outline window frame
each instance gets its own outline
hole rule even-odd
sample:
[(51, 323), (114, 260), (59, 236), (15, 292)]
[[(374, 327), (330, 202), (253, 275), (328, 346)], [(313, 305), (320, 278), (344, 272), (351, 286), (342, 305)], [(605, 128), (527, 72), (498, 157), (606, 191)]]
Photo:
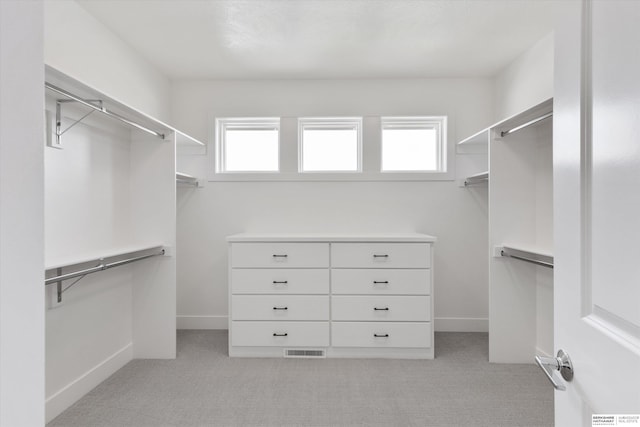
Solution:
[[(447, 174), (449, 171), (449, 152), (447, 134), (448, 116), (382, 116), (380, 119), (380, 159), (379, 172), (382, 174)], [(436, 133), (436, 169), (432, 170), (383, 170), (384, 158), (384, 129), (434, 129)]]
[[(455, 174), (457, 158), (456, 150), (457, 146), (449, 138), (453, 140), (451, 128), (455, 122), (455, 115), (453, 119), (447, 111), (431, 116), (426, 114), (413, 116), (405, 115), (361, 115), (360, 166), (362, 172), (299, 172), (300, 161), (298, 119), (306, 117), (318, 118), (322, 116), (283, 115), (278, 117), (261, 116), (257, 117), (245, 117), (210, 114), (208, 122), (209, 138), (206, 152), (207, 160), (207, 181), (212, 182), (356, 182), (434, 182), (455, 181)], [(381, 118), (426, 117), (443, 119), (442, 137), (445, 144), (443, 162), (446, 167), (446, 172), (381, 172), (382, 137)], [(221, 119), (235, 118), (243, 120), (279, 119), (279, 172), (218, 172), (219, 153), (217, 151), (217, 122)], [(324, 119), (334, 117), (342, 118), (355, 116), (325, 116)], [(199, 151), (188, 154), (205, 154)]]
[[(258, 175), (269, 174), (279, 174), (281, 171), (281, 163), (280, 159), (281, 155), (281, 121), (280, 117), (270, 117), (246, 118), (234, 117), (228, 118), (215, 118), (215, 133), (214, 137), (215, 151), (215, 174), (225, 175), (244, 174)], [(228, 128), (237, 129), (260, 130), (277, 130), (277, 169), (266, 171), (230, 171), (226, 170), (226, 159), (225, 155), (226, 141), (226, 132)]]
[[(297, 119), (298, 127), (297, 149), (298, 159), (298, 174), (361, 174), (363, 171), (363, 146), (363, 117), (300, 117)], [(356, 146), (357, 151), (356, 156), (357, 165), (356, 170), (322, 170), (306, 171), (303, 169), (304, 149), (304, 133), (305, 129), (316, 130), (350, 130), (355, 128), (357, 137)]]

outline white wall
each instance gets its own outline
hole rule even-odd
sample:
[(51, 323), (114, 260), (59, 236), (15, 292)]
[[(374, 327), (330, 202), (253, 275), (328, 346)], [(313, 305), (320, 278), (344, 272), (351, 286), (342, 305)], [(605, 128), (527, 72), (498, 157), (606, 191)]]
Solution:
[[(208, 182), (203, 189), (180, 189), (178, 195), (178, 325), (183, 328), (202, 327), (226, 328), (227, 302), (227, 247), (224, 237), (239, 232), (404, 232), (417, 231), (437, 236), (435, 267), (435, 312), (437, 330), (487, 330), (487, 215), (486, 188), (464, 189), (452, 181), (437, 182)], [(448, 115), (450, 120), (449, 144), (488, 125), (492, 119), (492, 82), (488, 79), (452, 79), (406, 80), (196, 81), (175, 82), (172, 93), (173, 120), (181, 128), (207, 141), (210, 121), (214, 115), (222, 116), (425, 115)], [(206, 159), (200, 156), (183, 157), (177, 163), (184, 172), (206, 176)], [(473, 155), (458, 156), (458, 175), (462, 176), (478, 162)]]
[(552, 33), (539, 41), (496, 75), (495, 80), (495, 122), (499, 121), (523, 111), (553, 96), (553, 71), (554, 37)]
[[(90, 258), (92, 253), (99, 257), (127, 244), (133, 231), (130, 216), (129, 184), (130, 178), (130, 155), (129, 132), (119, 126), (111, 129), (103, 124), (99, 128), (81, 122), (63, 136), (63, 149), (45, 148), (45, 266), (58, 264), (57, 260)], [(132, 323), (131, 305), (132, 283), (130, 266), (88, 276), (64, 294), (62, 305), (56, 304), (56, 285), (47, 287), (48, 301), (46, 315), (46, 373), (47, 420), (49, 420), (88, 390), (75, 393), (70, 385), (105, 363), (110, 358), (120, 354), (119, 367), (131, 359)], [(63, 129), (72, 121), (63, 120)], [(69, 286), (73, 281), (66, 281), (64, 287)]]
[(104, 93), (149, 115), (163, 121), (169, 121), (169, 80), (159, 72), (138, 53), (73, 0), (45, 1), (45, 63)]
[(0, 114), (0, 427), (35, 426), (44, 425), (44, 338), (43, 207), (43, 8), (41, 1), (0, 1)]

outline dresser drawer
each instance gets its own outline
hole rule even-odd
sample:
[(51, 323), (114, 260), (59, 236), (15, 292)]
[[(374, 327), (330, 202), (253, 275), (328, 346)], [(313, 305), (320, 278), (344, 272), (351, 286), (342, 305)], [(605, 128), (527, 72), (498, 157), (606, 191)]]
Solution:
[(249, 268), (329, 268), (329, 244), (325, 243), (282, 243), (274, 242), (272, 243), (233, 243), (231, 251), (231, 266), (235, 268), (241, 267)]
[(331, 257), (332, 267), (337, 268), (429, 268), (431, 257), (429, 244), (419, 243), (333, 243), (331, 250)]
[(327, 347), (329, 344), (329, 322), (241, 322), (234, 321), (232, 324), (232, 330), (231, 345), (236, 346), (303, 347)]
[(232, 269), (231, 273), (232, 277), (232, 294), (329, 294), (329, 269)]
[(431, 317), (430, 314), (430, 296), (333, 296), (331, 300), (332, 314), (332, 320), (337, 321), (429, 321)]
[(375, 323), (367, 322), (334, 322), (331, 327), (332, 335), (332, 346), (337, 347), (391, 347), (414, 348), (427, 348), (432, 346), (431, 339), (432, 335), (431, 328), (431, 323), (393, 323), (379, 322)]
[(273, 295), (232, 295), (232, 320), (266, 320), (270, 321), (287, 320), (329, 320), (329, 296)]
[(386, 294), (405, 295), (427, 295), (431, 294), (431, 271), (427, 269), (335, 269), (331, 272), (332, 294), (371, 294), (382, 295)]

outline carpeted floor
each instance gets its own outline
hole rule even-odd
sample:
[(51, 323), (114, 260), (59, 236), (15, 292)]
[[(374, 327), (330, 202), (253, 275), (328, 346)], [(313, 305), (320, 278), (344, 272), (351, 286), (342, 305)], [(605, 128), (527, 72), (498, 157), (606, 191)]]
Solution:
[(133, 360), (51, 422), (49, 427), (146, 426), (351, 426), (553, 426), (553, 388), (536, 365), (501, 365), (488, 363), (488, 335), (484, 333), (435, 333), (436, 359), (431, 361), (362, 359), (259, 359), (227, 358), (227, 331), (178, 330), (178, 356), (176, 360)]

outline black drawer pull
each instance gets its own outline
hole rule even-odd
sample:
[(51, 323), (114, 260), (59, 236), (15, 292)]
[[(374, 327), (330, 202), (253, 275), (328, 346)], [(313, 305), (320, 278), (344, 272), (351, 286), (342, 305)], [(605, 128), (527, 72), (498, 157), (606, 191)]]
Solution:
[(389, 311), (389, 308), (387, 307), (382, 308), (374, 307), (374, 311)]
[(389, 334), (379, 334), (373, 333), (374, 337), (379, 338), (388, 338), (389, 336)]
[(273, 333), (273, 336), (276, 337), (284, 337), (288, 336), (288, 333), (284, 333), (280, 334), (276, 333)]
[(275, 258), (286, 258), (289, 256), (286, 254), (273, 254), (272, 256)]
[(387, 254), (374, 254), (373, 257), (376, 258), (387, 258), (390, 256)]
[(274, 279), (273, 284), (288, 284), (288, 281), (275, 281)]
[(388, 281), (373, 281), (373, 284), (387, 284), (390, 282)]
[(273, 310), (288, 310), (288, 307), (273, 307)]

